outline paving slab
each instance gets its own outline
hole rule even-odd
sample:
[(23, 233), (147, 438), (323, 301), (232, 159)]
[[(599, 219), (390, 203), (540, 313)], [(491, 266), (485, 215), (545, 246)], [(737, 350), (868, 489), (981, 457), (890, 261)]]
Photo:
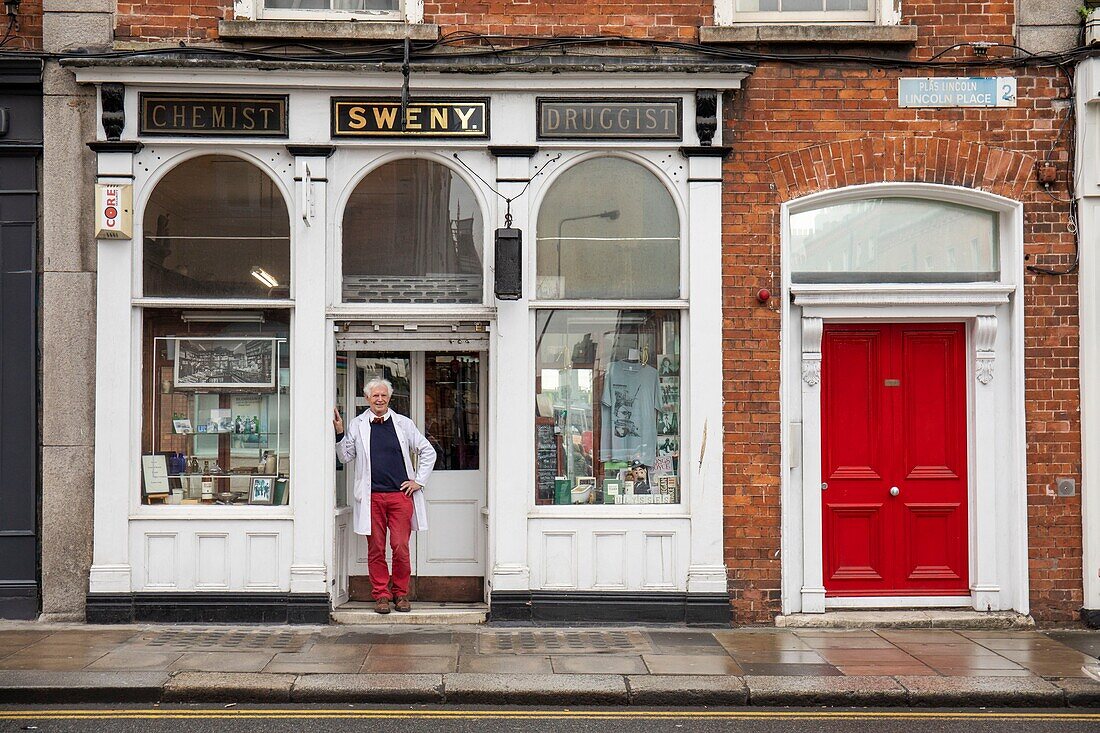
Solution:
[(273, 658), (275, 652), (191, 652), (185, 653), (170, 667), (171, 671), (241, 672), (260, 672)]
[(554, 670), (548, 656), (491, 655), (474, 655), (460, 655), (457, 672), (482, 673), (543, 674), (552, 674)]
[(909, 693), (910, 704), (914, 706), (944, 707), (951, 706), (973, 707), (982, 706), (1030, 707), (1058, 707), (1066, 704), (1063, 690), (1038, 677), (988, 677), (898, 676), (897, 679)]
[(748, 690), (743, 680), (735, 676), (722, 677), (712, 676), (703, 676), (696, 678), (687, 678), (677, 675), (629, 675), (625, 678), (629, 691), (630, 703), (634, 705), (659, 706), (702, 706), (706, 705), (741, 706), (748, 704)]
[(907, 690), (890, 676), (827, 677), (788, 676), (746, 676), (744, 680), (749, 692), (749, 704), (756, 706), (815, 706), (819, 705), (842, 706), (904, 706), (908, 704)]
[(455, 672), (457, 668), (457, 654), (446, 656), (412, 656), (408, 657), (394, 656), (368, 656), (359, 671), (365, 673), (396, 674), (425, 673), (440, 673)]
[(292, 674), (181, 672), (169, 678), (164, 687), (163, 700), (175, 702), (288, 702), (296, 676)]
[(1100, 707), (1100, 683), (1091, 679), (1073, 678), (1068, 678), (1051, 681), (1063, 691), (1068, 705), (1078, 707)]
[(323, 702), (349, 702), (391, 704), (414, 703), (440, 703), (444, 701), (443, 690), (443, 674), (306, 674), (298, 677), (291, 690), (291, 701), (300, 703)]
[(646, 675), (649, 671), (639, 655), (550, 655), (554, 673), (581, 674), (617, 674)]
[(29, 671), (0, 671), (0, 703), (77, 703), (100, 702), (145, 702), (159, 700), (168, 675), (163, 672), (78, 672), (33, 670)]
[(645, 654), (641, 657), (650, 673), (660, 675), (740, 675), (743, 671), (732, 658), (713, 655), (669, 655)]
[(530, 675), (453, 673), (444, 675), (444, 694), (447, 703), (473, 704), (477, 703), (504, 704), (576, 705), (585, 704), (607, 704), (621, 705), (629, 703), (629, 696), (624, 677), (620, 675), (574, 675), (568, 674)]

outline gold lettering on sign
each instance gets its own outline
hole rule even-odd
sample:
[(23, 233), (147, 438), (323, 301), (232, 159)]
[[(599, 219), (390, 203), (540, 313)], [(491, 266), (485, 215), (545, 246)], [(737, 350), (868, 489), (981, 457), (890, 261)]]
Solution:
[(429, 126), (434, 129), (447, 130), (449, 126), (448, 117), (448, 108), (434, 107), (430, 109), (430, 115)]
[(469, 126), (470, 119), (476, 111), (473, 107), (467, 109), (465, 115), (461, 108), (455, 107), (455, 115), (460, 118), (461, 129), (465, 130), (470, 129), (470, 124)]
[(244, 107), (242, 110), (242, 116), (245, 121), (243, 128), (247, 130), (251, 130), (255, 128), (254, 108), (250, 107)]
[(226, 113), (226, 109), (224, 105), (220, 105), (218, 106), (212, 107), (211, 116), (212, 126), (216, 128), (225, 128)]
[(200, 129), (205, 127), (201, 114), (204, 109), (205, 108), (199, 105), (195, 105), (192, 109), (192, 116), (191, 114), (192, 122), (191, 127), (194, 129)]
[(546, 130), (556, 131), (560, 124), (560, 112), (556, 109), (552, 108), (548, 108), (545, 110), (546, 114)]
[(183, 107), (176, 105), (172, 107), (173, 126), (177, 128), (183, 128), (186, 124), (186, 111)]
[(373, 109), (376, 125), (381, 129), (393, 129), (398, 109), (395, 107), (386, 108), (374, 107)]
[(367, 123), (367, 121), (364, 115), (365, 109), (359, 106), (348, 108), (348, 115), (350, 120), (348, 124), (349, 127), (356, 130), (364, 128)]
[(409, 107), (406, 109), (405, 120), (405, 128), (409, 130), (422, 130), (422, 125), (419, 121), (419, 116), (421, 112), (421, 108), (417, 107)]
[(160, 104), (152, 106), (152, 114), (153, 124), (158, 127), (162, 127), (167, 125), (167, 111), (165, 106)]

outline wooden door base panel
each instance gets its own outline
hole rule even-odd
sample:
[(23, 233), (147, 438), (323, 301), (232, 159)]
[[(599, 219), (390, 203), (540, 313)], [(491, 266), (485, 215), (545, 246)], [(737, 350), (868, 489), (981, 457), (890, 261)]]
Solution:
[[(484, 579), (480, 577), (456, 576), (413, 576), (410, 583), (409, 598), (413, 601), (465, 603), (480, 603), (484, 601)], [(370, 576), (363, 576), (349, 576), (349, 599), (355, 601), (372, 601)]]

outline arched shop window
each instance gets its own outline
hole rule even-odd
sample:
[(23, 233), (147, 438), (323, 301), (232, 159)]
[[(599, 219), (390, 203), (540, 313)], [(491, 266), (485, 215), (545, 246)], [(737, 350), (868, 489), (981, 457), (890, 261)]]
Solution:
[(290, 290), (290, 227), (287, 207), (275, 182), (254, 165), (242, 159), (221, 155), (207, 155), (183, 162), (164, 176), (152, 193), (144, 210), (143, 291), (146, 296), (205, 298), (288, 298)]
[(677, 298), (680, 284), (679, 219), (673, 198), (655, 175), (639, 163), (614, 156), (585, 160), (561, 174), (546, 195), (537, 219), (537, 294), (539, 298), (596, 299), (633, 298)]
[(965, 282), (998, 280), (999, 274), (999, 217), (996, 212), (954, 203), (908, 197), (882, 197), (854, 200), (793, 213), (789, 218), (791, 271), (793, 283), (928, 282)]
[(430, 160), (405, 159), (383, 165), (365, 177), (351, 194), (343, 216), (343, 301), (355, 303), (479, 303), (483, 301), (483, 220), (474, 192), (466, 182), (448, 167)]
[[(536, 504), (678, 504), (681, 498), (680, 446), (681, 312), (674, 301), (680, 297), (680, 219), (671, 194), (654, 174), (637, 162), (609, 157), (586, 160), (562, 173), (547, 192), (537, 217), (537, 298), (550, 300), (571, 299), (576, 305), (568, 308), (543, 308), (535, 311), (536, 395), (535, 402)], [(631, 300), (630, 306), (616, 307), (615, 300)]]

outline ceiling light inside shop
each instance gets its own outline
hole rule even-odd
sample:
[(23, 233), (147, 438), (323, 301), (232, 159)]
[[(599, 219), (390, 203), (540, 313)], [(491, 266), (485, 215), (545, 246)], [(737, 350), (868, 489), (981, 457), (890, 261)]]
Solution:
[(254, 266), (251, 271), (252, 276), (267, 287), (274, 288), (279, 285), (278, 280), (260, 266)]

